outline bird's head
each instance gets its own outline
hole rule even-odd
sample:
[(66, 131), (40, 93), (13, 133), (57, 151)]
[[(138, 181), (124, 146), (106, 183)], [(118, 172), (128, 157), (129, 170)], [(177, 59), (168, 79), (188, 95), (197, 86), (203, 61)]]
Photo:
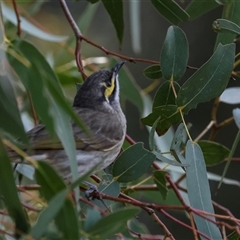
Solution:
[(124, 62), (120, 62), (110, 70), (101, 70), (92, 74), (92, 75), (87, 78), (77, 93), (74, 100), (73, 107), (92, 107), (94, 108), (95, 106), (107, 103), (111, 104), (118, 103), (119, 101), (119, 92), (118, 73), (122, 66), (123, 66)]

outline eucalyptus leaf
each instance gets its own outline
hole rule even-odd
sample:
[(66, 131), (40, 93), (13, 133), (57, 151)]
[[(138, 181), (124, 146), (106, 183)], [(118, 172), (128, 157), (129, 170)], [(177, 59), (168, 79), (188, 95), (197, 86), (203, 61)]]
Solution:
[(188, 113), (191, 109), (195, 108), (200, 103), (206, 102), (216, 97), (220, 96), (226, 87), (230, 78), (233, 67), (235, 52), (235, 44), (222, 45), (220, 44), (210, 59), (199, 69), (185, 82), (181, 88), (178, 93), (177, 100), (176, 100), (178, 107), (182, 108), (184, 113)]
[(146, 117), (141, 119), (141, 122), (146, 125), (151, 126), (153, 125), (157, 118), (158, 119), (159, 118), (160, 119), (157, 126), (156, 131), (158, 134), (160, 136), (166, 133), (167, 131), (172, 125), (177, 124), (181, 121), (181, 116), (178, 110), (178, 107), (174, 105), (167, 105), (169, 106), (164, 106), (156, 107), (152, 113), (151, 113)]
[(224, 161), (228, 156), (230, 152), (230, 149), (221, 144), (214, 142), (202, 140), (203, 141), (199, 141), (198, 143), (202, 150), (206, 165), (208, 166), (212, 166), (220, 163)]
[(188, 13), (178, 5), (175, 1), (171, 0), (172, 1), (158, 0), (151, 0), (151, 1), (153, 5), (161, 15), (167, 19), (170, 22), (175, 25), (179, 24), (180, 22), (187, 21), (189, 17)]
[(137, 179), (143, 175), (148, 169), (151, 165), (155, 159), (155, 155), (152, 153), (143, 148), (143, 144), (142, 143), (138, 143), (128, 148), (128, 149), (122, 152), (120, 156), (118, 157), (113, 166), (113, 171), (112, 169), (114, 179), (119, 182), (130, 182)]
[(42, 237), (46, 231), (48, 227), (48, 226), (52, 221), (60, 210), (64, 203), (66, 199), (67, 194), (68, 192), (66, 188), (65, 190), (64, 190), (60, 192), (51, 199), (48, 205), (48, 207), (43, 210), (40, 215), (37, 222), (32, 228), (30, 234), (34, 239), (38, 239)]
[(11, 164), (1, 138), (0, 139), (0, 189), (3, 200), (6, 206), (10, 216), (13, 220), (15, 224), (15, 229), (19, 231), (15, 233), (19, 238), (18, 232), (27, 233), (29, 229), (29, 221), (24, 211), (20, 201), (19, 198), (13, 175), (13, 172)]
[(240, 27), (236, 24), (235, 23), (225, 19), (218, 19), (213, 22), (213, 29), (217, 32), (226, 33), (230, 33), (235, 35), (239, 35), (240, 33)]
[(154, 151), (155, 149), (154, 136), (158, 122), (159, 122), (159, 118), (157, 118), (152, 127), (149, 133), (149, 147), (151, 151)]
[(156, 156), (156, 158), (163, 162), (168, 164), (170, 165), (182, 167), (188, 167), (189, 165), (187, 164), (178, 162), (174, 160), (169, 159), (163, 156), (160, 152), (156, 151), (154, 153)]
[(183, 123), (180, 123), (176, 131), (170, 147), (170, 150), (174, 150), (178, 152), (182, 151), (181, 150), (181, 146), (186, 143), (187, 137), (187, 133), (185, 127)]
[[(238, 25), (240, 25), (240, 15), (238, 14), (240, 10), (240, 1), (235, 1), (231, 0), (229, 1), (224, 1), (223, 6), (223, 10), (222, 19), (226, 19)], [(236, 36), (236, 34), (223, 33), (219, 32), (221, 33), (218, 33), (215, 44), (215, 48), (217, 48), (220, 43), (223, 44), (228, 44), (233, 42)]]
[[(36, 179), (37, 183), (41, 186), (40, 191), (42, 195), (49, 202), (58, 194), (68, 188), (62, 179), (50, 165), (43, 161), (38, 161), (36, 170)], [(71, 198), (67, 198), (60, 210), (56, 209), (57, 214), (56, 215), (52, 213), (52, 216), (55, 221), (58, 228), (62, 233), (65, 239), (79, 239), (79, 225), (76, 210), (73, 205), (73, 201), (71, 201)], [(51, 208), (50, 211), (54, 211)]]
[(160, 60), (161, 67), (162, 73), (165, 79), (167, 80), (171, 80), (175, 81), (180, 79), (184, 74), (186, 70), (188, 60), (189, 56), (189, 52), (187, 39), (184, 33), (179, 27), (175, 26), (170, 26), (168, 29), (166, 37), (164, 41), (161, 53)]
[(17, 103), (13, 88), (7, 75), (3, 75), (1, 76), (0, 87), (0, 110), (1, 114), (0, 121), (0, 128), (4, 130), (6, 132), (10, 134), (17, 139), (21, 138), (24, 143), (27, 143), (28, 141), (19, 112)]
[(101, 219), (87, 231), (88, 237), (89, 235), (91, 239), (93, 238), (106, 239), (115, 234), (122, 231), (127, 227), (126, 224), (127, 220), (128, 220), (134, 217), (139, 213), (140, 209), (135, 207), (130, 207), (128, 208), (119, 210), (106, 216)]
[(117, 33), (118, 41), (119, 39), (120, 44), (122, 44), (124, 27), (123, 12), (123, 5), (122, 0), (101, 0), (111, 19)]
[[(110, 174), (105, 174), (102, 176), (102, 180), (98, 187), (98, 191), (103, 193), (114, 197), (118, 197), (120, 193), (120, 186), (119, 182), (115, 181), (114, 180), (112, 175)], [(100, 201), (98, 201), (94, 204), (101, 208), (104, 209), (106, 209), (106, 206), (109, 206), (113, 204), (114, 202), (106, 199), (105, 201), (104, 199), (104, 204)]]
[(219, 99), (222, 102), (229, 104), (240, 104), (240, 96), (239, 91), (240, 93), (240, 87), (232, 87), (225, 89), (223, 93), (221, 95)]
[(158, 188), (158, 189), (164, 200), (167, 198), (168, 190), (168, 189), (166, 185), (166, 181), (167, 183), (165, 176), (168, 173), (164, 171), (155, 171), (153, 175), (153, 177), (154, 181)]
[(220, 4), (216, 2), (218, 1), (212, 0), (205, 1), (199, 0), (194, 0), (190, 2), (186, 9), (186, 11), (190, 16), (189, 20), (192, 20), (197, 18), (214, 9), (218, 7), (219, 5)]
[[(159, 88), (156, 93), (154, 97), (153, 104), (153, 108), (152, 106), (153, 111), (159, 107), (161, 106), (174, 105), (175, 105), (176, 98), (174, 92), (175, 90), (175, 92), (177, 95), (180, 88), (180, 86), (176, 81), (172, 82), (172, 86), (170, 81), (165, 81)], [(174, 90), (173, 89), (174, 87)]]
[[(214, 211), (211, 198), (211, 194), (208, 180), (207, 175), (206, 166), (204, 160), (203, 154), (198, 144), (188, 140), (186, 148), (186, 159), (190, 166), (186, 170), (186, 176), (188, 195), (189, 200), (191, 207), (207, 212), (214, 214)], [(213, 223), (195, 214), (194, 215), (194, 219), (198, 230), (206, 235), (211, 239), (222, 239), (222, 236), (217, 226)], [(213, 216), (207, 216), (214, 221), (217, 221)], [(202, 236), (201, 239), (205, 239)]]
[(146, 77), (150, 79), (160, 79), (162, 76), (161, 68), (160, 65), (152, 65), (144, 69), (143, 73), (145, 76)]
[(95, 208), (87, 208), (86, 215), (86, 219), (84, 223), (84, 230), (87, 231), (89, 230), (102, 218), (100, 212)]

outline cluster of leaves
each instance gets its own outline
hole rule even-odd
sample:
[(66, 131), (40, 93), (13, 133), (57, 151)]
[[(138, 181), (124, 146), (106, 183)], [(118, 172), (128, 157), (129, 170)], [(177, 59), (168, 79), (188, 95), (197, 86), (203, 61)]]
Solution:
[[(109, 173), (102, 176), (101, 183), (98, 187), (104, 202), (89, 203), (80, 198), (82, 202), (75, 204), (71, 192), (75, 189), (75, 197), (79, 199), (79, 193), (75, 188), (95, 169), (78, 179), (75, 151), (75, 143), (69, 121), (71, 117), (80, 127), (85, 128), (76, 115), (65, 98), (60, 84), (73, 83), (73, 72), (60, 72), (52, 68), (33, 43), (23, 40), (8, 41), (3, 28), (0, 29), (2, 34), (0, 59), (1, 69), (7, 69), (6, 60), (24, 87), (23, 93), (28, 96), (29, 104), (47, 128), (51, 136), (57, 135), (69, 157), (73, 178), (73, 183), (67, 186), (55, 171), (48, 164), (30, 158), (12, 143), (14, 138), (21, 138), (24, 145), (29, 143), (22, 122), (10, 73), (6, 71), (1, 71), (0, 92), (0, 109), (1, 113), (0, 124), (0, 180), (1, 208), (7, 211), (0, 210), (2, 215), (10, 217), (14, 223), (15, 229), (8, 227), (7, 220), (1, 221), (0, 232), (6, 235), (18, 236), (26, 234), (34, 239), (44, 237), (52, 239), (78, 239), (82, 236), (92, 239), (96, 238), (105, 239), (119, 233), (126, 237), (151, 238), (149, 231), (135, 218), (141, 209), (150, 213), (159, 224), (160, 238), (168, 237), (174, 239), (173, 235), (153, 211), (158, 211), (169, 217), (169, 214), (162, 210), (164, 206), (159, 206), (160, 199), (155, 200), (156, 204), (148, 204), (132, 197), (133, 191), (145, 183), (156, 184), (154, 190), (160, 193), (163, 199), (168, 198), (168, 189), (172, 188), (181, 206), (172, 206), (172, 209), (183, 209), (190, 217), (190, 227), (195, 237), (199, 235), (203, 239), (222, 239), (222, 234), (219, 229), (214, 213), (206, 169), (206, 165), (217, 164), (228, 157), (229, 164), (239, 140), (239, 132), (231, 150), (217, 143), (210, 141), (193, 142), (183, 116), (199, 104), (220, 96), (217, 102), (239, 103), (239, 96), (233, 100), (233, 95), (238, 96), (238, 88), (225, 90), (232, 74), (238, 78), (239, 74), (235, 69), (239, 63), (235, 58), (235, 45), (233, 41), (240, 32), (239, 2), (234, 0), (224, 1), (222, 18), (213, 22), (213, 29), (218, 32), (215, 51), (208, 61), (200, 68), (181, 86), (178, 82), (183, 76), (188, 66), (189, 51), (187, 38), (182, 30), (177, 25), (182, 22), (194, 19), (219, 6), (221, 2), (212, 0), (206, 2), (194, 0), (184, 9), (174, 1), (151, 0), (153, 7), (172, 24), (168, 29), (159, 60), (161, 62), (145, 69), (144, 74), (151, 79), (165, 79), (157, 91), (152, 104), (152, 112), (141, 120), (144, 125), (152, 126), (149, 135), (149, 150), (145, 149), (142, 143), (135, 143), (128, 137), (122, 153), (116, 160)], [(41, 201), (37, 196), (32, 197), (30, 205), (21, 202), (18, 192), (20, 189), (26, 193), (22, 187), (16, 186), (10, 161), (4, 145), (13, 149), (23, 157), (28, 159), (35, 169), (36, 183), (41, 186)], [(1, 2), (3, 16), (9, 21), (25, 32), (32, 34), (29, 29), (33, 30), (34, 35), (45, 40), (59, 42), (66, 41), (65, 36), (55, 36), (42, 31), (23, 18), (21, 26), (14, 20), (16, 12)], [(143, 98), (127, 69), (120, 73), (122, 97), (132, 102), (139, 110), (143, 111)], [(123, 4), (121, 0), (102, 0), (103, 5), (109, 14), (116, 30), (120, 45), (123, 38)], [(173, 158), (164, 157), (155, 142), (155, 131), (159, 136), (166, 133), (169, 128), (176, 124), (180, 124), (168, 149)], [(182, 176), (185, 176), (189, 203), (183, 200), (179, 187), (171, 179), (168, 170), (169, 165), (174, 165), (183, 171)], [(94, 15), (94, 8), (98, 1), (89, 0), (93, 5), (88, 7), (86, 12), (79, 22), (82, 34), (87, 24), (85, 18)], [(239, 129), (239, 111), (235, 109), (234, 118)], [(25, 176), (29, 178), (28, 168), (17, 169)], [(153, 161), (160, 160), (164, 165), (165, 172)], [(151, 165), (155, 168), (151, 176), (145, 177)], [(33, 220), (30, 216), (32, 211), (40, 213)], [(231, 239), (238, 239), (238, 231), (232, 233)], [(187, 225), (171, 218), (183, 228)], [(112, 59), (109, 65), (114, 65), (116, 60)], [(129, 57), (121, 56), (128, 61)], [(236, 220), (232, 226), (238, 225)], [(68, 43), (73, 43), (71, 38)]]

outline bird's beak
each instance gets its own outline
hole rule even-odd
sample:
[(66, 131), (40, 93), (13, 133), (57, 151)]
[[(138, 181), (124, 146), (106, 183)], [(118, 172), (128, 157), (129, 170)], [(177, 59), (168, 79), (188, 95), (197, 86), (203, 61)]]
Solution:
[(119, 63), (112, 68), (113, 74), (115, 76), (116, 76), (123, 65), (124, 65), (125, 61), (123, 61)]

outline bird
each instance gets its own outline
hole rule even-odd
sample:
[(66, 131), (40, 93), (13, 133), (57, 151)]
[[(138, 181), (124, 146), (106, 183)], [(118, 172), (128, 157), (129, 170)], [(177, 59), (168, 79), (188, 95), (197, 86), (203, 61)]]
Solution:
[[(73, 102), (73, 108), (85, 126), (90, 131), (88, 133), (82, 129), (72, 120), (71, 123), (76, 144), (76, 158), (79, 176), (81, 176), (97, 165), (97, 167), (94, 172), (95, 173), (109, 166), (116, 158), (120, 152), (126, 133), (126, 119), (120, 105), (119, 94), (120, 90), (119, 85), (118, 73), (125, 62), (120, 62), (109, 70), (102, 69), (94, 73), (87, 78), (77, 92)], [(27, 132), (30, 148), (29, 153), (38, 160), (38, 155), (51, 165), (67, 183), (70, 183), (72, 178), (69, 160), (63, 148), (59, 139), (51, 139), (44, 124), (40, 124)], [(16, 153), (10, 152), (10, 159), (16, 158)]]

